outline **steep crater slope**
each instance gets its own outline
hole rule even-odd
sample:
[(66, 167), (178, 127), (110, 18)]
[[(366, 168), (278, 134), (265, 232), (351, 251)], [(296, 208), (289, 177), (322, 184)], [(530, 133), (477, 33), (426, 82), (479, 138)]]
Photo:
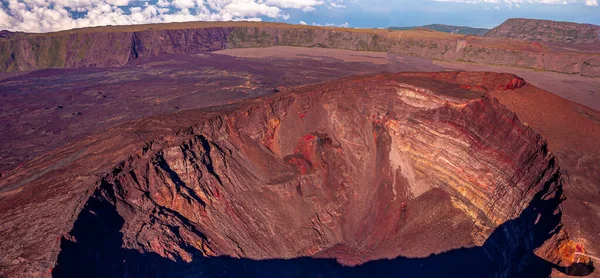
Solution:
[[(144, 143), (135, 154), (117, 164), (93, 187), (88, 186), (85, 204), (79, 215), (64, 223), (60, 247), (55, 242), (48, 244), (51, 254), (33, 265), (44, 266), (43, 260), (56, 261), (57, 265), (49, 271), (56, 276), (79, 276), (218, 274), (231, 276), (242, 273), (271, 273), (283, 276), (317, 273), (364, 275), (375, 269), (398, 271), (412, 267), (407, 276), (440, 275), (460, 276), (466, 268), (475, 276), (504, 277), (528, 273), (543, 274), (553, 265), (570, 266), (563, 253), (569, 242), (560, 225), (563, 180), (558, 165), (540, 135), (520, 122), (512, 112), (484, 93), (489, 90), (510, 90), (524, 85), (524, 81), (512, 75), (477, 73), (439, 73), (435, 74), (391, 74), (345, 79), (336, 82), (305, 87), (261, 100), (254, 100), (236, 109), (226, 109), (209, 117), (200, 112), (180, 113), (182, 123), (197, 117), (197, 123), (176, 133), (155, 136), (153, 141), (138, 133)], [(2, 185), (4, 201), (16, 198), (40, 181), (23, 174)], [(304, 257), (333, 258), (345, 265), (363, 265), (348, 269), (326, 260), (301, 259), (288, 261), (274, 260)], [(7, 240), (2, 249), (17, 252), (28, 249), (22, 242)], [(21, 228), (4, 224), (0, 233), (6, 239)], [(49, 173), (65, 184), (67, 165), (63, 170)], [(88, 173), (84, 166), (75, 169), (79, 174)], [(87, 160), (97, 159), (98, 152), (94, 151)], [(26, 262), (28, 254), (20, 253), (19, 258)], [(30, 182), (26, 184), (9, 184), (17, 180)], [(17, 272), (18, 261), (10, 267)], [(28, 219), (10, 219), (17, 223)], [(379, 259), (399, 257), (391, 261)]]
[[(457, 100), (451, 95), (436, 95), (416, 85), (426, 80), (410, 79), (405, 83), (378, 78), (371, 80), (329, 87), (319, 92), (302, 92), (258, 105), (204, 122), (167, 141), (152, 143), (142, 157), (128, 161), (105, 180), (88, 208), (94, 210), (94, 202), (109, 202), (123, 218), (123, 246), (173, 259), (192, 263), (194, 252), (207, 256), (222, 255), (254, 259), (291, 258), (305, 256), (334, 257), (344, 264), (355, 264), (386, 257), (426, 257), (430, 254), (466, 246), (482, 245), (495, 227), (519, 215), (539, 191), (557, 194), (560, 181), (558, 170), (541, 137), (519, 123), (515, 116), (492, 99), (484, 98), (466, 102)], [(87, 266), (100, 251), (65, 247), (65, 268), (59, 256), (58, 271), (72, 271), (72, 265)], [(526, 243), (520, 242), (507, 252), (503, 268), (510, 273), (523, 270), (508, 260)], [(474, 98), (473, 93), (450, 89), (446, 93)], [(515, 241), (523, 241), (518, 233), (508, 232)], [(365, 87), (372, 91), (367, 94), (353, 94)], [(518, 232), (530, 232), (526, 226), (517, 228)], [(75, 226), (75, 232), (87, 228)], [(79, 264), (74, 258), (85, 260)]]

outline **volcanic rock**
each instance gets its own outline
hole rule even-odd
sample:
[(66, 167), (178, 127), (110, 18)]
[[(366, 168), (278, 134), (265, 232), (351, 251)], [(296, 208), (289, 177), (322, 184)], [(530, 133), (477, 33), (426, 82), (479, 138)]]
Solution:
[[(307, 275), (362, 276), (371, 273), (403, 273), (408, 277), (441, 276), (509, 277), (526, 275), (530, 277), (548, 275), (551, 267), (572, 267), (569, 235), (560, 227), (563, 187), (568, 184), (554, 155), (550, 152), (544, 139), (490, 94), (527, 86), (523, 80), (511, 74), (441, 72), (437, 73), (384, 74), (350, 78), (283, 91), (274, 95), (201, 110), (191, 110), (130, 122), (42, 156), (0, 181), (0, 249), (4, 251), (0, 258), (1, 276), (91, 276), (208, 275), (303, 276)], [(589, 269), (589, 261), (582, 261), (584, 269)], [(347, 268), (325, 258), (333, 258)]]

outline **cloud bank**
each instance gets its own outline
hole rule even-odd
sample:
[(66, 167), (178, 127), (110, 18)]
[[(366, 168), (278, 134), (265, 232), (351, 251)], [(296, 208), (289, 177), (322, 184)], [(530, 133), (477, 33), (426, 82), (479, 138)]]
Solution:
[(199, 21), (237, 21), (242, 20), (261, 21), (263, 17), (278, 20), (286, 20), (290, 18), (289, 12), (295, 10), (307, 12), (313, 11), (319, 7), (344, 8), (344, 0), (159, 0), (149, 1), (127, 0), (8, 0), (0, 2), (0, 30), (4, 29), (14, 31), (37, 32), (45, 32), (94, 26), (121, 25), (172, 22)]

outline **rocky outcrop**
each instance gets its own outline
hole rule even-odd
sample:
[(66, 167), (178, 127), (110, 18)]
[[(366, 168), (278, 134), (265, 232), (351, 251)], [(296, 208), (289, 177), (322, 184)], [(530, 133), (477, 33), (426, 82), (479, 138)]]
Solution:
[(569, 22), (561, 22), (545, 20), (517, 18), (512, 18), (507, 20), (487, 33), (485, 37), (503, 38), (524, 39), (538, 41), (558, 43), (581, 44), (600, 43), (600, 26), (589, 24), (581, 24)]
[(20, 35), (23, 33), (21, 32), (13, 32), (5, 30), (1, 30), (0, 33), (0, 38), (9, 38)]
[[(293, 274), (287, 271), (344, 274), (348, 268), (318, 262), (287, 261), (295, 266), (290, 269), (269, 263), (269, 259), (306, 257), (334, 258), (345, 265), (363, 264), (354, 275), (381, 267), (386, 261), (366, 262), (401, 257), (389, 267), (422, 265), (410, 277), (436, 274), (457, 275), (473, 263), (470, 275), (490, 277), (504, 277), (543, 272), (534, 251), (554, 264), (563, 262), (554, 248), (541, 246), (560, 246), (565, 237), (559, 237), (563, 180), (559, 166), (541, 136), (518, 120), (516, 115), (485, 93), (524, 87), (526, 82), (516, 76), (485, 73), (408, 73), (349, 78), (326, 84), (317, 84), (236, 105), (182, 113), (129, 124), (55, 153), (8, 177), (1, 185), (3, 222), (1, 229), (4, 271), (6, 275), (51, 273), (56, 276), (155, 275), (159, 273), (246, 273), (256, 271)], [(33, 213), (42, 207), (67, 206), (74, 214), (49, 219)], [(18, 236), (20, 232), (52, 231), (50, 239)], [(40, 187), (44, 192), (32, 200), (24, 198)], [(67, 191), (78, 198), (51, 197)], [(39, 223), (37, 228), (24, 229), (21, 223)], [(47, 214), (64, 211), (53, 207)], [(222, 259), (218, 255), (241, 259)], [(41, 173), (35, 167), (49, 169)]]
[(85, 29), (46, 34), (33, 34), (23, 35), (10, 39), (0, 39), (0, 70), (9, 72), (53, 68), (108, 67), (121, 66), (136, 59), (154, 57), (166, 54), (189, 53), (197, 53), (232, 48), (279, 46), (319, 47), (396, 53), (447, 61), (460, 61), (522, 67), (590, 76), (600, 76), (600, 54), (581, 53), (564, 50), (554, 50), (520, 41), (490, 39), (425, 31), (364, 30), (299, 26), (268, 23), (223, 23), (215, 24), (191, 23), (187, 25), (143, 25), (131, 27), (119, 27), (99, 29)]

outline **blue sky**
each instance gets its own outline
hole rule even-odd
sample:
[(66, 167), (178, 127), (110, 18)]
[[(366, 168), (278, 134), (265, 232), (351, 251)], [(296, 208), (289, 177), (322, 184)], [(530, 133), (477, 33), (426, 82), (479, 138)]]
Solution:
[(596, 6), (587, 6), (583, 3), (563, 4), (559, 5), (547, 4), (521, 3), (518, 7), (510, 2), (500, 3), (467, 3), (424, 1), (396, 1), (374, 0), (370, 3), (380, 3), (378, 4), (369, 4), (370, 1), (359, 1), (353, 4), (348, 4), (346, 8), (333, 11), (328, 9), (297, 15), (307, 22), (329, 22), (339, 24), (348, 22), (350, 26), (359, 27), (415, 26), (436, 23), (488, 28), (493, 28), (509, 18), (519, 17), (588, 23), (600, 25), (600, 8)]
[(44, 32), (92, 26), (192, 21), (241, 20), (274, 21), (298, 24), (362, 27), (412, 26), (436, 23), (491, 28), (512, 17), (519, 17), (590, 23), (600, 25), (600, 8), (597, 0), (402, 0), (230, 0), (152, 0), (148, 1), (132, 0), (2, 0), (0, 7), (0, 29), (6, 29), (15, 31)]

